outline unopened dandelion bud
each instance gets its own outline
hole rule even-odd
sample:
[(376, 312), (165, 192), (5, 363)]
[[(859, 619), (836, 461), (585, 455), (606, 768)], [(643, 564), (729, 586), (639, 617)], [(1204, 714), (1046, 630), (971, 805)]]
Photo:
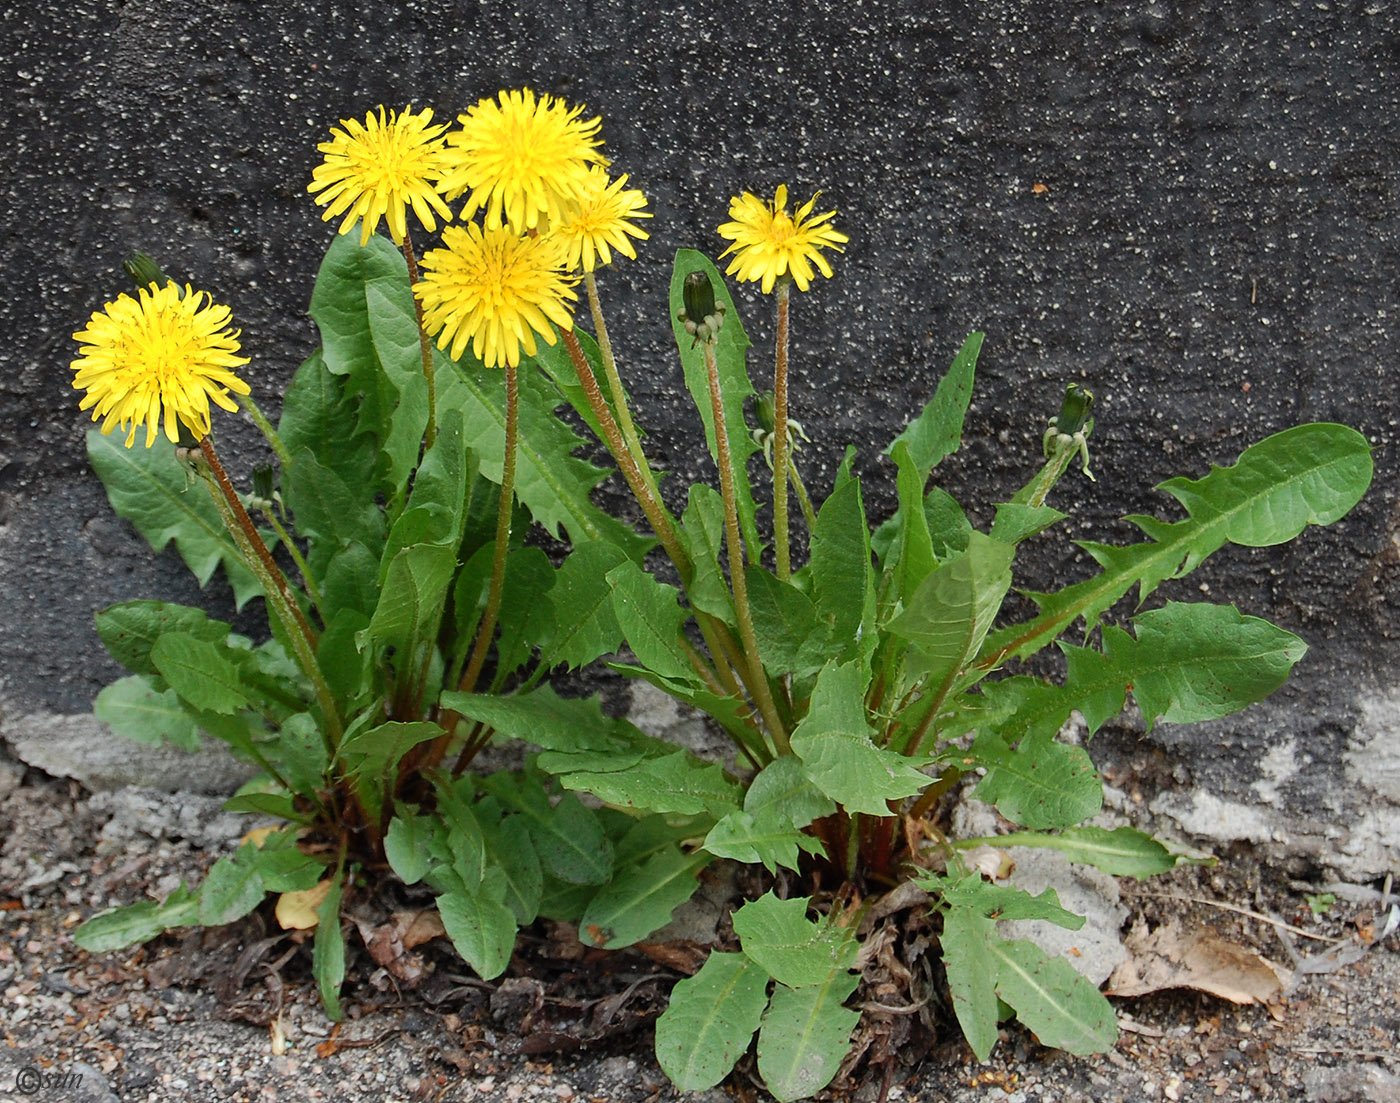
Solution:
[(1094, 397), (1092, 393), (1077, 383), (1072, 382), (1067, 385), (1060, 412), (1054, 420), (1054, 424), (1059, 433), (1071, 436), (1082, 431), (1094, 405)]
[(138, 250), (132, 253), (122, 261), (122, 268), (138, 288), (146, 288), (153, 284), (158, 287), (164, 287), (170, 280), (157, 263), (148, 255)]
[(709, 316), (714, 315), (716, 311), (716, 304), (712, 286), (708, 274), (703, 271), (695, 271), (686, 276), (683, 286), (683, 302), (687, 319), (697, 324), (707, 321)]
[(256, 465), (253, 471), (253, 490), (249, 507), (265, 511), (271, 508), (274, 498), (273, 468), (270, 464)]
[(759, 429), (766, 434), (774, 433), (776, 424), (775, 397), (773, 390), (766, 390), (755, 395), (754, 410)]

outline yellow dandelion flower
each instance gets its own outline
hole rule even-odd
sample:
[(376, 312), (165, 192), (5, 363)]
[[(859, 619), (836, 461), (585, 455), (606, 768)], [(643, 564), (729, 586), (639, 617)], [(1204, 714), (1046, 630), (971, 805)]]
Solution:
[(628, 235), (645, 241), (650, 236), (628, 219), (654, 217), (644, 210), (646, 199), (641, 190), (624, 189), (628, 178), (625, 174), (610, 183), (603, 168), (595, 165), (589, 173), (587, 193), (576, 208), (551, 228), (551, 235), (557, 237), (564, 246), (566, 267), (571, 271), (581, 269), (592, 273), (597, 266), (612, 263), (612, 249), (633, 260), (636, 254)]
[(560, 221), (570, 207), (587, 195), (590, 164), (605, 162), (598, 148), (600, 119), (581, 120), (582, 107), (570, 108), (556, 98), (526, 89), (500, 92), (497, 100), (483, 99), (458, 119), (460, 127), (448, 135), (448, 164), (439, 185), (450, 199), (469, 192), (461, 217), (465, 221), (484, 208), (486, 221), (494, 225), (504, 221), (520, 233)]
[(410, 206), (429, 233), (437, 229), (436, 215), (449, 222), (452, 213), (437, 190), (437, 180), (445, 164), (442, 135), (447, 125), (431, 126), (432, 108), (414, 114), (410, 104), (401, 112), (368, 112), (363, 125), (353, 119), (341, 120), (342, 129), (332, 127), (332, 140), (318, 145), (325, 158), (315, 169), (308, 191), (317, 194), (315, 203), (329, 206), (322, 216), (324, 221), (345, 214), (338, 233), (345, 234), (359, 221), (361, 228), (361, 246), (366, 245), (384, 217), (394, 244), (402, 246), (407, 233), (406, 210)]
[(578, 298), (561, 267), (562, 251), (558, 241), (546, 236), (520, 236), (501, 225), (483, 227), (473, 222), (464, 227), (450, 226), (443, 229), (444, 248), (429, 250), (421, 261), (424, 277), (413, 289), (423, 308), (423, 326), (430, 336), (436, 335), (439, 349), (451, 345), (450, 355), (458, 360), (470, 340), (473, 354), (488, 367), (519, 365), (522, 348), (527, 356), (536, 354), (536, 333), (552, 346), (556, 342), (555, 326), (571, 330), (573, 322), (566, 302)]
[(74, 388), (86, 392), (79, 409), (93, 409), (92, 420), (104, 419), (100, 431), (108, 435), (118, 424), (127, 431), (125, 447), (132, 447), (139, 424), (146, 425), (146, 447), (152, 447), (162, 425), (169, 441), (177, 443), (181, 424), (199, 440), (210, 431), (209, 401), (231, 412), (238, 408), (228, 393), (249, 394), (250, 388), (232, 370), (250, 361), (239, 355), (238, 330), (229, 330), (230, 308), (213, 303), (207, 294), (169, 282), (163, 288), (153, 284), (139, 291), (137, 300), (124, 293), (91, 316), (87, 328), (72, 335), (83, 346), (80, 357), (72, 362)]
[(816, 271), (829, 278), (833, 272), (821, 250), (828, 248), (840, 251), (849, 238), (829, 224), (836, 211), (830, 211), (811, 217), (819, 192), (791, 216), (786, 212), (787, 188), (779, 184), (771, 204), (747, 192), (731, 201), (729, 213), (731, 220), (717, 228), (720, 235), (733, 243), (720, 257), (735, 254), (725, 272), (744, 281), (761, 281), (762, 292), (770, 292), (778, 278), (789, 275), (800, 290), (807, 291)]

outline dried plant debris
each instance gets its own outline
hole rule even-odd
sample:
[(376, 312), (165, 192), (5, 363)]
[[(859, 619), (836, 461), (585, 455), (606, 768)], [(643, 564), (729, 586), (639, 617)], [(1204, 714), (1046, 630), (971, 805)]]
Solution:
[(1107, 996), (1134, 997), (1173, 988), (1192, 988), (1241, 1005), (1257, 1004), (1270, 1005), (1293, 986), (1292, 972), (1257, 953), (1206, 930), (1185, 931), (1181, 923), (1174, 920), (1152, 930), (1143, 922), (1136, 923), (1124, 943), (1131, 956), (1109, 977)]

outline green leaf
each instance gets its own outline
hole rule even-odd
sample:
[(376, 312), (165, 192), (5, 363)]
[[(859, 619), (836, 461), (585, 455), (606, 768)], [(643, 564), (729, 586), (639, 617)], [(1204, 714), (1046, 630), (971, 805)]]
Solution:
[(1124, 691), (1130, 687), (1149, 732), (1159, 718), (1171, 723), (1191, 723), (1221, 718), (1264, 698), (1280, 686), (1308, 648), (1298, 637), (1261, 619), (1241, 615), (1233, 606), (1168, 602), (1163, 608), (1139, 614), (1134, 620), (1136, 639), (1114, 626), (1103, 629), (1103, 652), (1065, 646), (1069, 662), (1066, 693), (1084, 714), (1091, 733), (1122, 709)]
[(892, 455), (897, 467), (897, 489), (899, 504), (896, 516), (896, 540), (891, 556), (897, 580), (897, 593), (901, 601), (907, 604), (936, 566), (924, 503), (924, 481), (904, 441), (896, 441), (892, 448)]
[(147, 676), (135, 675), (117, 680), (100, 691), (94, 703), (94, 714), (117, 734), (144, 743), (168, 742), (187, 751), (197, 751), (200, 746), (199, 732), (174, 690), (157, 688)]
[(1030, 943), (1005, 943), (997, 933), (996, 922), (1002, 919), (1045, 919), (1073, 930), (1083, 926), (1084, 918), (1062, 909), (1052, 888), (1034, 897), (1018, 889), (985, 881), (979, 873), (950, 873), (925, 879), (923, 885), (942, 898), (945, 905), (941, 948), (956, 1015), (978, 1060), (986, 1060), (997, 1038), (998, 996), (1014, 1008), (1024, 1024), (1036, 1032), (1042, 1043), (1079, 1053), (1099, 1051), (1070, 1047), (1087, 1045), (1090, 1038), (1103, 1039), (1103, 1013), (1107, 1011), (1108, 1043), (1113, 1041), (1113, 1014), (1099, 992), (1060, 958), (1056, 966)]
[(841, 1006), (856, 988), (859, 976), (833, 971), (823, 983), (794, 990), (781, 984), (776, 987), (763, 1020), (757, 1043), (758, 1069), (768, 1090), (781, 1103), (808, 1098), (827, 1086), (835, 1076), (849, 1048), (850, 1036), (860, 1018), (860, 1012)]
[[(362, 435), (355, 439), (359, 395), (346, 396), (346, 377), (330, 372), (318, 348), (299, 368), (283, 397), (281, 416), (278, 423), (278, 434), (287, 453), (294, 457), (305, 448), (323, 465), (334, 470), (345, 484), (377, 492), (374, 471), (377, 456), (374, 437)], [(295, 517), (303, 504), (285, 482), (285, 472), (281, 490), (285, 503)]]
[(802, 832), (773, 814), (756, 814), (736, 809), (725, 815), (706, 835), (703, 843), (705, 850), (714, 855), (745, 863), (761, 863), (772, 873), (780, 866), (796, 871), (799, 867), (799, 851), (819, 855), (823, 850), (822, 844), (815, 838)]
[(719, 764), (702, 761), (686, 751), (676, 751), (668, 755), (647, 758), (634, 765), (612, 770), (579, 770), (561, 775), (561, 783), (565, 788), (588, 792), (610, 805), (657, 813), (692, 815), (708, 812), (718, 817), (738, 807), (743, 795), (741, 787), (727, 777)]
[[(501, 735), (538, 746), (549, 752), (604, 756), (634, 754), (631, 762), (638, 761), (643, 754), (658, 756), (675, 750), (671, 745), (645, 736), (628, 721), (607, 717), (603, 714), (597, 697), (579, 698), (562, 698), (548, 685), (543, 685), (528, 693), (505, 697), (486, 694), (466, 694), (447, 690), (440, 695), (440, 708), (453, 710), (465, 718), (487, 724)], [(552, 768), (543, 765), (545, 758), (541, 756), (542, 768), (555, 772)]]
[(538, 915), (543, 893), (543, 877), (541, 863), (527, 823), (520, 815), (508, 815), (503, 820), (482, 826), (486, 833), (491, 864), (502, 873), (505, 886), (505, 903), (511, 910), (518, 924), (523, 926), (533, 922)]
[(325, 859), (305, 852), (298, 845), (298, 828), (290, 827), (270, 833), (262, 840), (258, 855), (258, 870), (264, 889), (271, 893), (278, 893), (307, 890), (316, 885), (327, 872)]
[(428, 845), (434, 830), (432, 817), (414, 814), (408, 806), (396, 802), (394, 816), (384, 837), (385, 856), (395, 874), (406, 884), (416, 884), (425, 877), (430, 864)]
[(872, 567), (870, 538), (858, 480), (851, 479), (834, 491), (821, 506), (811, 540), (811, 569), (813, 592), (818, 615), (831, 618), (830, 638), (834, 645), (833, 658), (842, 663), (860, 656), (863, 636), (872, 633), (875, 616), (875, 592)]
[[(517, 442), (516, 497), (528, 508), (535, 521), (557, 539), (564, 529), (573, 544), (599, 540), (620, 547), (629, 558), (639, 561), (654, 542), (596, 506), (589, 495), (608, 472), (572, 454), (585, 442), (554, 413), (560, 395), (549, 381), (531, 370), (519, 373), (519, 430)], [(489, 370), (470, 362), (469, 351), (460, 365), (440, 357), (445, 367), (439, 374), (439, 405), (462, 410), (467, 444), (479, 461), (481, 476), (500, 484), (505, 448), (505, 399), (504, 372)]]
[(890, 445), (885, 454), (893, 457), (895, 447), (902, 443), (907, 446), (910, 458), (918, 472), (921, 486), (937, 464), (960, 447), (963, 423), (972, 392), (977, 358), (985, 335), (975, 332), (967, 338), (948, 371), (940, 381), (934, 395), (921, 412)]
[(491, 980), (501, 975), (509, 964), (517, 930), (515, 916), (504, 904), (481, 891), (455, 889), (439, 895), (436, 901), (444, 927), (455, 948), (483, 980)]
[[(1112, 876), (1129, 876), (1140, 880), (1170, 871), (1183, 862), (1194, 861), (1186, 856), (1175, 853), (1153, 837), (1137, 829), (1125, 826), (1114, 829), (1079, 825), (1054, 834), (1030, 832), (1014, 832), (996, 837), (995, 844), (1002, 847), (1019, 846), (1054, 849), (1063, 852), (1070, 861), (1092, 865)], [(973, 840), (960, 840), (955, 846), (965, 849)]]
[(201, 888), (198, 911), (198, 922), (204, 926), (217, 926), (232, 922), (246, 915), (260, 904), (266, 893), (259, 871), (259, 851), (256, 845), (250, 842), (242, 845), (234, 855), (221, 858), (211, 868)]
[(765, 669), (772, 675), (793, 674), (802, 677), (814, 673), (824, 665), (832, 651), (826, 626), (819, 622), (812, 601), (793, 584), (780, 581), (771, 573), (760, 567), (748, 567), (745, 572), (748, 583), (752, 619)]
[[(350, 610), (362, 615), (367, 621), (373, 614), (380, 598), (380, 556), (370, 551), (369, 546), (353, 540), (339, 548), (330, 559), (322, 575), (321, 592), (321, 610), (328, 621), (341, 611)], [(381, 538), (372, 546), (382, 548)]]
[(602, 655), (616, 651), (622, 644), (623, 634), (613, 609), (613, 590), (607, 575), (627, 559), (626, 552), (612, 544), (600, 542), (587, 542), (576, 546), (557, 572), (554, 585), (546, 597), (553, 608), (556, 633), (546, 650), (544, 660), (549, 667), (564, 664), (570, 669), (581, 667)]
[(203, 587), (218, 567), (223, 566), (233, 590), (236, 608), (241, 608), (252, 597), (262, 595), (261, 586), (243, 562), (239, 549), (223, 523), (208, 490), (175, 459), (173, 448), (163, 441), (149, 449), (126, 447), (95, 429), (87, 433), (88, 456), (94, 470), (102, 480), (114, 512), (131, 522), (157, 553), (173, 540), (181, 558)]
[(428, 721), (406, 722), (391, 721), (347, 735), (341, 744), (338, 753), (338, 758), (346, 763), (350, 773), (356, 777), (381, 778), (394, 768), (408, 751), (421, 743), (435, 739), (444, 734), (440, 725)]
[(142, 901), (130, 905), (107, 909), (91, 917), (74, 931), (74, 940), (79, 947), (91, 953), (103, 953), (150, 941), (168, 929), (198, 924), (199, 901), (197, 896), (182, 883), (163, 901)]
[(579, 924), (580, 939), (586, 943), (612, 950), (635, 944), (669, 923), (676, 908), (690, 899), (698, 886), (696, 876), (712, 859), (702, 851), (688, 855), (678, 847), (673, 846), (653, 854), (642, 863), (621, 870), (590, 902)]
[(219, 643), (228, 639), (231, 627), (228, 623), (210, 619), (202, 609), (165, 602), (140, 600), (112, 605), (96, 614), (96, 631), (112, 657), (134, 674), (156, 674), (156, 668), (149, 656), (158, 637), (167, 632), (181, 632), (212, 643)]
[(1251, 546), (1269, 546), (1291, 540), (1310, 524), (1328, 524), (1346, 514), (1370, 485), (1373, 467), (1370, 447), (1359, 433), (1344, 426), (1319, 422), (1286, 430), (1246, 449), (1235, 466), (1217, 468), (1201, 480), (1174, 479), (1159, 485), (1186, 508), (1189, 518), (1172, 523), (1145, 516), (1128, 517), (1151, 538), (1147, 541), (1123, 547), (1089, 543), (1081, 544), (1103, 567), (1101, 574), (1051, 594), (1032, 594), (1041, 611), (1034, 619), (989, 634), (978, 662), (987, 669), (1033, 653), (1065, 632), (1081, 616), (1091, 628), (1101, 615), (1136, 584), (1142, 601), (1163, 581), (1184, 576), (1227, 542)]
[(835, 812), (836, 804), (812, 784), (798, 758), (791, 755), (779, 757), (765, 767), (751, 782), (744, 798), (744, 810), (726, 814), (705, 837), (704, 847), (713, 854), (744, 862), (761, 862), (772, 872), (778, 865), (797, 870), (799, 850), (815, 854), (823, 849), (818, 841), (800, 830), (817, 818)]
[(402, 678), (418, 659), (420, 648), (432, 646), (449, 587), (456, 568), (456, 546), (444, 544), (412, 544), (399, 550), (390, 561), (379, 601), (366, 631), (367, 636), (395, 649), (397, 653), (395, 664)]
[(161, 636), (150, 650), (151, 661), (169, 686), (194, 708), (224, 714), (229, 714), (249, 704), (239, 667), (231, 657), (229, 649), (185, 633), (171, 632)]
[(999, 812), (1009, 820), (1033, 828), (1054, 828), (1077, 824), (1102, 810), (1102, 782), (1086, 750), (1058, 742), (1051, 736), (1029, 735), (1013, 750), (997, 734), (982, 732), (965, 755), (968, 762), (985, 767), (988, 771), (973, 795), (996, 805)]
[(819, 925), (805, 918), (810, 898), (780, 899), (771, 891), (741, 907), (732, 914), (733, 927), (745, 954), (761, 965), (780, 983), (796, 988), (826, 983), (834, 972), (842, 972), (854, 966), (858, 944), (848, 931), (830, 924)]
[(943, 564), (927, 576), (907, 600), (904, 610), (889, 623), (888, 631), (915, 644), (921, 661), (926, 664), (929, 687), (946, 692), (981, 646), (1010, 587), (1013, 547), (977, 532), (971, 532), (967, 552)]
[(600, 885), (609, 881), (613, 871), (613, 846), (594, 813), (582, 805), (575, 794), (568, 793), (553, 807), (537, 786), (532, 789), (527, 783), (509, 792), (498, 789), (491, 790), (524, 815), (543, 868), (560, 880), (571, 884)]
[(340, 919), (340, 908), (342, 896), (342, 872), (338, 868), (331, 879), (330, 888), (316, 911), (318, 920), (313, 943), (313, 972), (327, 1017), (334, 1022), (343, 1018), (338, 994), (345, 977), (345, 945)]
[(751, 781), (744, 797), (744, 810), (760, 817), (775, 816), (798, 828), (807, 826), (816, 819), (836, 811), (835, 803), (815, 786), (795, 756), (780, 756), (763, 768)]
[(461, 410), (447, 408), (438, 411), (436, 438), (432, 447), (426, 450), (414, 476), (408, 509), (425, 509), (434, 517), (435, 523), (429, 534), (430, 541), (460, 545), (465, 531), (468, 489), (476, 474), (472, 456), (467, 447)]
[(723, 500), (718, 491), (703, 483), (695, 483), (689, 488), (688, 504), (681, 521), (682, 533), (693, 568), (692, 577), (686, 588), (686, 596), (692, 608), (708, 614), (731, 626), (735, 624), (735, 615), (727, 578), (720, 564), (724, 556), (724, 511)]
[(1031, 506), (1025, 503), (1009, 502), (999, 504), (991, 533), (992, 538), (1013, 545), (1017, 544), (1037, 534), (1068, 516), (1049, 506)]
[(986, 1061), (998, 1038), (998, 1005), (996, 993), (996, 958), (991, 954), (990, 943), (997, 938), (994, 922), (980, 915), (974, 909), (963, 907), (949, 909), (944, 915), (940, 948), (954, 1010), (965, 1038), (979, 1061)]
[(716, 347), (716, 361), (730, 454), (734, 468), (735, 490), (741, 532), (750, 563), (758, 562), (762, 546), (755, 519), (755, 506), (746, 470), (747, 458), (759, 449), (750, 436), (744, 417), (744, 400), (754, 392), (746, 367), (746, 351), (751, 344), (723, 279), (714, 264), (698, 251), (683, 248), (677, 251), (670, 290), (670, 313), (687, 387), (703, 422), (710, 455), (718, 462), (712, 403), (703, 349), (687, 334), (677, 316), (684, 310), (683, 286), (686, 276), (699, 270), (708, 273), (716, 302), (727, 309)]
[(308, 562), (314, 575), (323, 576), (337, 553), (348, 544), (379, 548), (384, 542), (384, 516), (377, 500), (377, 491), (373, 482), (350, 483), (340, 473), (322, 464), (308, 449), (295, 453), (282, 479), (288, 501), (295, 504), (294, 516), (297, 534), (309, 539)]
[(322, 334), (322, 355), (329, 371), (346, 377), (346, 394), (361, 396), (356, 434), (370, 434), (379, 447), (378, 486), (391, 501), (401, 496), (417, 463), (427, 415), (426, 392), (406, 263), (389, 240), (375, 235), (363, 248), (350, 236), (336, 235), (327, 251), (313, 290), (310, 311)]
[(741, 953), (711, 952), (700, 970), (692, 977), (679, 981), (672, 989), (668, 1006), (655, 1023), (655, 1050), (658, 1063), (677, 1089), (684, 1091), (704, 1091), (720, 1083), (745, 1051), (759, 1026), (767, 999), (767, 975), (762, 968)]
[(1112, 1008), (1104, 996), (1065, 959), (1049, 957), (1033, 943), (1022, 940), (1004, 941), (995, 937), (988, 942), (988, 950), (997, 960), (997, 995), (1016, 1010), (1017, 1018), (1034, 1033), (1041, 1044), (1082, 1057), (1110, 1050), (1117, 1038), (1116, 1020)]
[(528, 660), (535, 647), (545, 646), (557, 630), (553, 606), (548, 596), (556, 581), (556, 572), (547, 555), (540, 548), (524, 547), (510, 551), (507, 556), (501, 608), (507, 614), (500, 619), (500, 634), (496, 644), (497, 656), (497, 683)]
[(881, 816), (890, 815), (887, 803), (920, 792), (930, 780), (911, 766), (904, 756), (873, 744), (864, 709), (865, 675), (858, 663), (839, 665), (829, 662), (817, 677), (806, 716), (791, 734), (791, 745), (816, 787), (848, 811)]
[(613, 610), (622, 632), (641, 664), (662, 676), (682, 681), (693, 681), (697, 677), (683, 644), (682, 626), (689, 613), (677, 604), (678, 590), (659, 582), (635, 563), (628, 560), (610, 571), (606, 578), (613, 591)]

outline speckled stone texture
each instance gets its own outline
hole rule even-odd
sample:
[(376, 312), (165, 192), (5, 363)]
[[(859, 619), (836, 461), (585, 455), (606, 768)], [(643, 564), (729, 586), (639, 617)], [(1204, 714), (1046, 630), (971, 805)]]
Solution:
[[(92, 610), (115, 600), (155, 596), (233, 611), (220, 583), (202, 596), (171, 554), (155, 557), (111, 512), (85, 460), (68, 336), (126, 284), (118, 262), (138, 246), (231, 305), (253, 362), (246, 375), (268, 408), (317, 339), (305, 309), (318, 261), (333, 232), (305, 194), (318, 143), (336, 120), (380, 104), (433, 105), (444, 120), (499, 88), (530, 83), (602, 114), (610, 157), (649, 197), (656, 216), (640, 258), (601, 277), (626, 377), (674, 493), (703, 469), (662, 300), (675, 248), (721, 249), (714, 229), (737, 189), (821, 191), (852, 240), (834, 278), (795, 298), (793, 410), (815, 440), (803, 450), (809, 482), (822, 490), (848, 439), (857, 442), (874, 514), (889, 508), (894, 478), (877, 453), (927, 396), (968, 331), (987, 331), (965, 449), (940, 475), (978, 524), (1029, 472), (1065, 381), (1078, 378), (1100, 396), (1094, 483), (1068, 476), (1053, 501), (1074, 514), (1068, 537), (1129, 538), (1122, 514), (1170, 508), (1154, 483), (1232, 461), (1248, 443), (1302, 420), (1339, 420), (1359, 427), (1377, 447), (1377, 486), (1345, 523), (1278, 550), (1226, 550), (1168, 595), (1230, 601), (1301, 634), (1312, 647), (1291, 686), (1246, 715), (1204, 728), (1159, 729), (1151, 744), (1185, 823), (1208, 835), (1217, 821), (1358, 877), (1375, 877), (1400, 854), (1400, 806), (1393, 791), (1397, 733), (1395, 377), (1398, 20), (1395, 6), (1272, 1), (1225, 5), (956, 2), (500, 4), (42, 0), (13, 10), (0, 26), (6, 105), (0, 175), (6, 209), (0, 307), (0, 589), (8, 598), (0, 639), (5, 730), (36, 716), (81, 714), (116, 671), (92, 631)], [(1085, 575), (1087, 560), (1059, 535), (1031, 548), (1023, 584), (1040, 590)], [(221, 417), (220, 447), (238, 471), (264, 456), (251, 425)], [(766, 372), (772, 323), (767, 304), (743, 291), (758, 373)], [(1103, 741), (1104, 755), (1125, 761), (1142, 750), (1130, 725)]]

